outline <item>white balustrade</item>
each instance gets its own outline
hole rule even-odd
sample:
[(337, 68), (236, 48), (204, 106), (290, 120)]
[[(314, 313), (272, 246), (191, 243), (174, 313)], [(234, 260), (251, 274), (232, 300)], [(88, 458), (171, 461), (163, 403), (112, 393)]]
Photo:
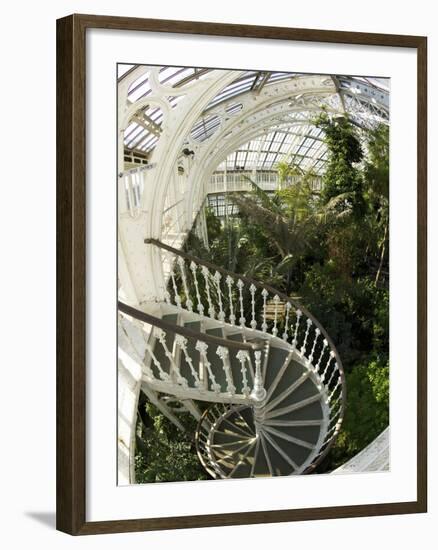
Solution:
[(215, 319), (215, 309), (212, 301), (210, 289), (210, 283), (209, 279), (210, 277), (210, 273), (207, 267), (202, 265), (201, 270), (201, 271), (203, 275), (205, 283), (205, 288), (207, 297), (208, 305), (208, 311), (210, 318)]
[(321, 332), (319, 328), (316, 328), (315, 331), (315, 335), (313, 341), (313, 343), (310, 354), (308, 358), (308, 363), (312, 364), (313, 362), (314, 354), (317, 343)]
[(244, 351), (245, 350), (241, 350), (236, 354), (236, 358), (237, 358), (241, 365), (242, 383), (242, 391), (243, 395), (248, 396), (250, 392), (250, 388), (248, 384), (247, 369), (246, 363), (250, 361), (248, 352)]
[(200, 315), (203, 316), (204, 312), (204, 306), (203, 306), (201, 298), (199, 289), (199, 285), (197, 277), (197, 266), (196, 264), (193, 260), (190, 265), (190, 268), (192, 272), (195, 288), (197, 303), (197, 308)]
[(176, 282), (175, 275), (173, 268), (172, 268), (170, 272), (170, 275), (172, 283), (174, 294), (174, 299), (176, 304), (180, 309), (181, 307), (181, 299)]
[(244, 284), (243, 282), (240, 278), (237, 282), (238, 291), (239, 293), (240, 313), (240, 317), (239, 321), (241, 326), (245, 327), (246, 323), (246, 319), (244, 314), (243, 295), (243, 290)]
[(296, 312), (296, 322), (295, 326), (294, 337), (292, 343), (293, 347), (296, 348), (298, 340), (297, 340), (300, 321), (302, 315), (302, 311), (299, 309), (297, 309)]
[(338, 364), (336, 361), (335, 366), (329, 379), (327, 383), (327, 387), (331, 387), (330, 386), (332, 382), (334, 377), (338, 371), (339, 369)]
[(190, 295), (188, 287), (187, 282), (185, 267), (185, 262), (183, 258), (184, 257), (179, 256), (177, 260), (177, 261), (180, 271), (183, 284), (184, 291), (186, 298), (186, 306), (189, 311), (193, 311), (193, 303), (190, 298)]
[(266, 332), (268, 327), (267, 324), (267, 298), (269, 293), (268, 292), (264, 287), (262, 291), (263, 303), (263, 312), (262, 331)]
[(234, 325), (236, 321), (236, 317), (234, 313), (233, 304), (232, 287), (234, 283), (234, 279), (230, 276), (228, 275), (226, 278), (226, 283), (228, 288), (230, 313), (229, 318), (230, 324)]
[[(161, 380), (165, 381), (169, 381), (170, 377), (169, 376), (163, 369), (160, 362), (157, 359), (150, 344), (146, 344), (146, 349), (159, 373), (159, 376)], [(153, 373), (152, 374), (152, 378), (154, 378)]]
[(284, 327), (284, 331), (282, 336), (282, 340), (287, 341), (288, 335), (288, 328), (289, 318), (291, 307), (292, 307), (290, 302), (286, 302), (286, 307), (285, 305), (286, 311), (285, 322)]
[(180, 347), (183, 352), (185, 360), (189, 366), (192, 375), (195, 381), (195, 387), (202, 388), (202, 383), (196, 370), (193, 364), (193, 361), (191, 357), (188, 352), (187, 345), (187, 338), (179, 334), (175, 334), (175, 341), (176, 345)]
[(256, 287), (253, 283), (249, 288), (251, 296), (251, 327), (252, 329), (256, 329), (257, 323), (255, 316), (255, 297)]
[(316, 373), (318, 373), (320, 369), (321, 362), (324, 355), (327, 347), (328, 346), (328, 342), (325, 338), (323, 341), (323, 344), (318, 361), (316, 367), (315, 365), (315, 369)]
[(274, 323), (272, 331), (273, 336), (277, 336), (278, 332), (277, 326), (278, 314), (278, 307), (280, 300), (279, 296), (275, 295), (273, 299), (274, 305)]
[(222, 294), (220, 283), (221, 279), (221, 275), (217, 270), (214, 275), (214, 279), (216, 286), (218, 298), (218, 308), (219, 306), (218, 319), (222, 322), (226, 321), (225, 320), (225, 314), (223, 309)]
[(222, 346), (218, 346), (216, 353), (221, 359), (222, 361), (227, 383), (227, 391), (230, 395), (234, 395), (236, 392), (236, 388), (233, 379), (231, 369), (229, 358), (229, 351), (226, 347)]
[(330, 364), (335, 357), (335, 355), (333, 351), (330, 351), (326, 364), (326, 365), (321, 375), (321, 380), (324, 384), (326, 377)]
[(186, 388), (188, 387), (188, 383), (186, 379), (182, 376), (180, 372), (179, 367), (175, 361), (174, 357), (172, 353), (169, 349), (167, 345), (165, 332), (161, 329), (155, 327), (155, 333), (159, 341), (163, 348), (165, 354), (169, 361), (169, 363), (174, 374), (177, 383)]
[(264, 400), (267, 394), (266, 390), (263, 384), (263, 378), (261, 368), (261, 361), (262, 351), (254, 351), (255, 360), (255, 364), (254, 381), (253, 391), (251, 392), (251, 396), (256, 403), (261, 402)]
[(202, 341), (198, 341), (195, 347), (197, 351), (199, 351), (202, 361), (202, 362), (206, 369), (211, 382), (211, 386), (212, 390), (216, 393), (220, 393), (220, 386), (217, 382), (211, 368), (211, 364), (207, 357), (208, 344)]
[(312, 325), (312, 322), (310, 318), (308, 318), (306, 322), (306, 330), (302, 346), (300, 352), (303, 357), (305, 357), (306, 347), (311, 325)]

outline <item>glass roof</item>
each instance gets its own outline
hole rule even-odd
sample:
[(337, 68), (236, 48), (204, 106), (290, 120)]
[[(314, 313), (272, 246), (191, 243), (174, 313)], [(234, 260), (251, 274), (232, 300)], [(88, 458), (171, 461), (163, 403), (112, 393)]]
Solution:
[[(271, 121), (268, 128), (261, 128), (255, 137), (242, 143), (218, 166), (216, 170), (273, 170), (279, 161), (286, 160), (319, 173), (323, 170), (326, 154), (322, 131), (316, 128), (309, 119), (309, 114), (304, 112), (289, 112)], [(347, 112), (354, 123), (361, 127), (369, 127), (381, 122), (389, 122), (389, 79), (373, 77), (354, 77), (342, 75), (331, 76), (336, 92), (330, 96), (321, 99), (326, 105)], [(236, 79), (219, 92), (207, 106), (203, 114), (193, 127), (189, 136), (199, 143), (211, 137), (220, 128), (221, 118), (212, 112), (218, 105), (225, 104), (227, 116), (238, 116), (243, 107), (240, 98), (249, 93), (260, 93), (261, 88), (306, 75), (293, 73), (258, 71), (236, 71)], [(163, 113), (160, 108), (146, 106), (136, 114), (125, 131), (124, 142), (126, 151), (148, 154), (152, 152), (162, 132)], [(211, 69), (180, 67), (160, 67), (158, 77), (161, 84), (175, 88), (203, 78), (216, 70)], [(151, 93), (147, 72), (130, 84), (128, 91), (128, 105), (146, 97)], [(137, 65), (118, 64), (118, 78), (120, 82), (137, 68)], [(184, 96), (168, 97), (171, 106), (175, 107)]]

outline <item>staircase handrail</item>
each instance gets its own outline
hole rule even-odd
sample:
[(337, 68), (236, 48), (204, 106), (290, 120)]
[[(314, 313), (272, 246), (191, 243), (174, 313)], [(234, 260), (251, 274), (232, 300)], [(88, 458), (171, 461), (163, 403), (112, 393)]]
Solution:
[(222, 338), (200, 332), (194, 331), (185, 327), (172, 324), (162, 319), (146, 313), (134, 307), (119, 301), (118, 302), (118, 310), (136, 319), (166, 331), (172, 332), (193, 340), (202, 341), (212, 345), (225, 347), (237, 350), (254, 351), (262, 350), (264, 346), (264, 339), (258, 339), (251, 342), (240, 342)]

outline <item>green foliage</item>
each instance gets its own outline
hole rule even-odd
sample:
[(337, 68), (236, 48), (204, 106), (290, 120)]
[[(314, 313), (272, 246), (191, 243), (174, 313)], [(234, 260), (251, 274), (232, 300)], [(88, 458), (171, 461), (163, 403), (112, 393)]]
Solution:
[(360, 215), (363, 210), (362, 192), (363, 188), (363, 176), (357, 165), (363, 158), (363, 151), (355, 128), (346, 117), (331, 119), (324, 113), (314, 122), (317, 126), (324, 130), (326, 143), (328, 148), (328, 161), (323, 180), (324, 184), (322, 194), (323, 203), (327, 204), (331, 200), (338, 197), (343, 197), (342, 202), (337, 205), (339, 209), (347, 207), (351, 208), (356, 215)]
[[(347, 382), (347, 408), (342, 430), (323, 468), (331, 469), (345, 462), (374, 439), (389, 423), (389, 201), (389, 129), (384, 126), (362, 133), (346, 118), (331, 119), (323, 114), (314, 123), (324, 130), (328, 159), (321, 192), (316, 191), (311, 184), (316, 174), (304, 171), (291, 162), (279, 163), (278, 170), (282, 186), (276, 193), (268, 194), (253, 183), (251, 192), (228, 194), (228, 200), (238, 206), (240, 214), (221, 223), (210, 209), (206, 211), (210, 250), (206, 249), (194, 233), (190, 234), (185, 246), (187, 252), (237, 273), (262, 281), (301, 300), (322, 324), (333, 339), (343, 361)], [(138, 409), (140, 414), (136, 463), (137, 478), (140, 482), (203, 479), (205, 475), (196, 457), (192, 440), (187, 434), (193, 433), (194, 425), (186, 433), (180, 432), (148, 403)], [(225, 309), (229, 296), (223, 296)]]
[(358, 365), (346, 376), (348, 405), (341, 431), (331, 451), (326, 468), (331, 470), (343, 464), (375, 439), (385, 428), (389, 423), (389, 364), (380, 360), (374, 360), (368, 364)]
[(321, 193), (312, 188), (313, 173), (304, 171), (292, 163), (282, 162), (278, 167), (281, 186), (277, 192), (269, 195), (253, 183), (251, 193), (233, 194), (228, 198), (239, 208), (239, 217), (224, 224), (218, 233), (214, 224), (210, 232), (210, 253), (204, 257), (237, 273), (242, 273), (263, 281), (299, 299), (321, 322), (334, 341), (342, 358), (347, 379), (347, 411), (342, 431), (328, 460), (331, 469), (344, 462), (374, 439), (388, 423), (389, 399), (389, 257), (388, 253), (389, 201), (389, 132), (385, 125), (370, 131), (359, 130), (346, 118), (331, 119), (324, 113), (314, 123), (324, 131), (328, 157)]
[(142, 395), (140, 401), (136, 436), (137, 449), (135, 457), (135, 470), (137, 483), (142, 483), (172, 481), (186, 481), (206, 479), (207, 476), (197, 457), (193, 440), (193, 436), (196, 426), (194, 419), (187, 413), (179, 415), (180, 419), (188, 430), (183, 432), (175, 426)]

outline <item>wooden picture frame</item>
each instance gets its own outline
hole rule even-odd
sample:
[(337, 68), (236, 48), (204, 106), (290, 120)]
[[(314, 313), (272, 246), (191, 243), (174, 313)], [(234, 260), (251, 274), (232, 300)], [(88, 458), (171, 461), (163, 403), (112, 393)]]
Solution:
[[(57, 529), (73, 535), (280, 522), (427, 512), (427, 377), (426, 373), (427, 325), (426, 292), (427, 154), (427, 41), (426, 37), (226, 24), (160, 20), (76, 14), (57, 20)], [(95, 28), (163, 33), (171, 33), (313, 42), (384, 46), (415, 49), (417, 53), (417, 167), (417, 212), (418, 220), (417, 305), (418, 309), (417, 348), (417, 500), (406, 502), (236, 513), (90, 522), (86, 521), (86, 247), (86, 179), (85, 175), (86, 153), (85, 138), (86, 116), (85, 100), (86, 60), (86, 30)]]

